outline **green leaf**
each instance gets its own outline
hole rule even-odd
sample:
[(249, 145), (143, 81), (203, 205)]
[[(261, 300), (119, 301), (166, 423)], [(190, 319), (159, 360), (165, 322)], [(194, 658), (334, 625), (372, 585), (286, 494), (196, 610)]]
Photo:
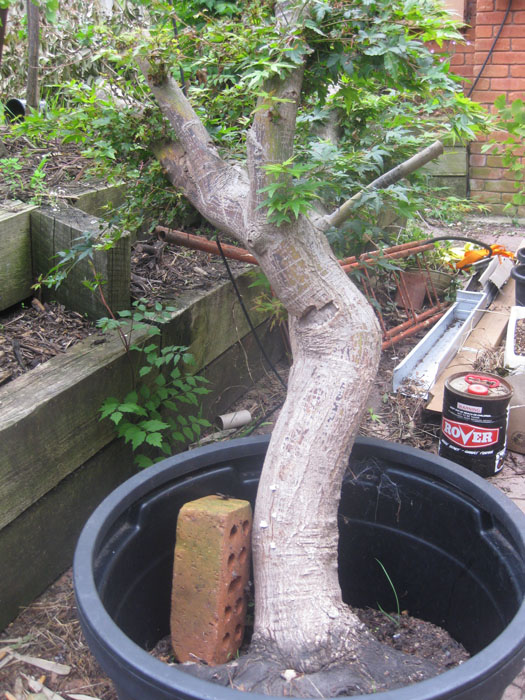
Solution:
[(161, 433), (151, 433), (147, 435), (146, 439), (146, 443), (153, 446), (157, 447), (161, 446), (163, 442), (163, 438)]
[(123, 416), (123, 415), (120, 411), (115, 411), (110, 415), (110, 419), (114, 422), (115, 426), (119, 424)]
[(146, 432), (139, 429), (136, 429), (130, 437), (133, 451), (136, 450), (139, 446), (143, 444), (147, 436)]
[(146, 468), (152, 465), (153, 464), (153, 460), (145, 455), (136, 455), (135, 458), (135, 462), (139, 468)]
[(119, 410), (124, 413), (130, 413), (141, 416), (147, 416), (147, 413), (145, 409), (139, 405), (135, 403), (123, 403), (119, 405)]
[(99, 408), (101, 415), (101, 419), (105, 418), (117, 409), (120, 403), (118, 399), (111, 397), (104, 401), (100, 409)]
[(153, 367), (151, 365), (148, 365), (141, 367), (139, 371), (139, 376), (142, 377), (146, 376), (147, 375), (152, 371)]
[(160, 420), (150, 420), (141, 422), (141, 427), (145, 430), (149, 432), (157, 432), (165, 429), (169, 427), (168, 424)]

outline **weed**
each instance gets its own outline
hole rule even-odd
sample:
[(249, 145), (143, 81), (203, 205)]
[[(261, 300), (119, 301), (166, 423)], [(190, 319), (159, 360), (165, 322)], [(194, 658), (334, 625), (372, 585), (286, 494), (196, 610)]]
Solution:
[[(100, 407), (101, 419), (109, 418), (115, 425), (117, 435), (129, 443), (136, 454), (135, 461), (140, 468), (146, 467), (172, 453), (174, 442), (186, 443), (199, 439), (203, 428), (212, 425), (200, 416), (199, 397), (209, 392), (203, 385), (207, 380), (203, 377), (191, 374), (187, 367), (195, 362), (187, 347), (171, 345), (160, 349), (157, 342), (145, 344), (132, 343), (133, 332), (145, 330), (148, 338), (160, 335), (160, 329), (154, 324), (170, 315), (172, 308), (155, 304), (154, 310), (149, 309), (144, 301), (136, 301), (133, 306), (133, 311), (119, 311), (119, 318), (102, 318), (96, 324), (104, 330), (118, 330), (125, 341), (129, 351), (140, 355), (139, 382), (123, 399), (108, 397)], [(197, 415), (188, 415), (186, 411), (181, 411), (180, 404), (195, 407)], [(140, 448), (147, 448), (147, 454), (136, 452)]]
[(378, 602), (377, 604), (379, 610), (398, 627), (400, 625), (399, 618), (401, 614), (400, 605), (397, 593), (394, 585), (384, 565), (379, 559), (375, 558), (375, 561), (378, 563), (386, 577), (389, 584), (392, 589), (395, 598), (396, 604), (396, 609), (397, 619), (392, 615), (391, 615), (384, 610)]

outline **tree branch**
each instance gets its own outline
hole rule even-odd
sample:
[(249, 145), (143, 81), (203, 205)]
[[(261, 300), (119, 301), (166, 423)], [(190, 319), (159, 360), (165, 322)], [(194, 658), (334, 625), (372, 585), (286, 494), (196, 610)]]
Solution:
[[(266, 165), (284, 162), (293, 155), (294, 140), (296, 128), (296, 119), (301, 93), (304, 70), (304, 65), (300, 65), (282, 78), (276, 77), (266, 82), (263, 87), (266, 96), (258, 100), (253, 122), (247, 136), (247, 149), (248, 169), (250, 180), (250, 198), (248, 207), (251, 219), (262, 224), (266, 217), (266, 212), (258, 209), (267, 196), (259, 191), (270, 183), (270, 178), (265, 169)], [(279, 2), (275, 9), (276, 22), (284, 34), (292, 35), (300, 15), (305, 9), (307, 2), (295, 7), (289, 2)]]
[(437, 157), (443, 153), (443, 145), (440, 141), (436, 141), (430, 146), (379, 177), (349, 199), (331, 214), (323, 217), (316, 223), (324, 230), (329, 228), (339, 226), (350, 217), (359, 201), (365, 193), (371, 190), (384, 189), (405, 177)]
[(217, 228), (242, 240), (245, 227), (245, 210), (248, 193), (248, 185), (246, 176), (240, 168), (231, 166), (220, 157), (212, 140), (206, 129), (183, 92), (171, 77), (165, 75), (160, 82), (153, 66), (145, 58), (137, 58), (137, 62), (145, 77), (164, 115), (170, 123), (177, 137), (177, 142), (157, 144), (154, 149), (155, 155), (161, 163), (173, 184), (180, 189), (197, 210)]

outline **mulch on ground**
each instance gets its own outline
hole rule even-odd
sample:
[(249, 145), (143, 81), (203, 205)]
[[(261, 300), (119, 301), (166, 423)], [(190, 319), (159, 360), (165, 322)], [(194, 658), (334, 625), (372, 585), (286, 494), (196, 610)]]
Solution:
[(67, 309), (62, 305), (54, 302), (42, 304), (38, 299), (34, 298), (29, 307), (26, 303), (0, 316), (0, 386), (65, 351), (77, 342), (97, 332), (95, 326), (87, 321), (81, 314)]
[[(60, 198), (67, 191), (68, 196), (77, 191), (85, 191), (96, 178), (90, 178), (90, 171), (94, 165), (93, 159), (83, 156), (78, 145), (74, 143), (63, 143), (59, 139), (47, 140), (41, 144), (36, 143), (23, 136), (15, 138), (9, 137), (9, 127), (0, 125), (0, 143), (4, 145), (0, 157), (9, 161), (0, 166), (0, 200), (16, 200), (39, 203), (43, 196), (50, 191), (52, 197)], [(35, 172), (42, 173), (35, 177)]]
[[(101, 333), (93, 323), (77, 312), (70, 310), (55, 302), (43, 302), (34, 297), (0, 314), (0, 385), (6, 383), (66, 350), (84, 338)], [(187, 292), (204, 291), (228, 279), (228, 274), (220, 258), (200, 251), (191, 251), (159, 241), (154, 237), (134, 245), (131, 258), (131, 283), (130, 296), (132, 300), (145, 299), (148, 304), (168, 302), (176, 306), (178, 297)], [(245, 264), (232, 261), (230, 268), (234, 274), (247, 268)]]

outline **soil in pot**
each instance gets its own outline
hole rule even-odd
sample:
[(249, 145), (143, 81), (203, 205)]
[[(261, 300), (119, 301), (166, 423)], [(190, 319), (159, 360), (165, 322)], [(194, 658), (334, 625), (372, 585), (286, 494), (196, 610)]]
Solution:
[(514, 351), (516, 355), (525, 355), (525, 318), (523, 319), (518, 319), (516, 323), (515, 329), (514, 346)]
[[(315, 673), (315, 678), (284, 669), (279, 662), (266, 659), (262, 661), (260, 656), (249, 648), (249, 641), (245, 642), (237, 658), (230, 663), (212, 667), (202, 664), (178, 664), (174, 656), (169, 635), (158, 643), (151, 652), (153, 657), (199, 678), (221, 685), (235, 683), (235, 687), (247, 691), (255, 690), (259, 692), (263, 683), (267, 694), (297, 697), (311, 697), (314, 693), (312, 685), (324, 696), (332, 696), (343, 691), (349, 694), (349, 685), (356, 676), (351, 664), (336, 665), (328, 670)], [(384, 659), (389, 653), (389, 649), (414, 657), (419, 677), (413, 676), (412, 682), (440, 674), (468, 660), (471, 656), (462, 645), (454, 640), (446, 630), (431, 623), (411, 616), (405, 610), (400, 614), (393, 611), (389, 613), (371, 608), (355, 608), (354, 612), (377, 641), (385, 647), (383, 656), (378, 657), (376, 669), (372, 670), (374, 658), (367, 668), (372, 676), (379, 675), (385, 672)], [(399, 669), (394, 666), (390, 671), (390, 681), (385, 684), (386, 688), (403, 686), (407, 681), (407, 668), (403, 666), (400, 672), (401, 678), (397, 677)], [(234, 679), (238, 676), (242, 676), (242, 688)]]

